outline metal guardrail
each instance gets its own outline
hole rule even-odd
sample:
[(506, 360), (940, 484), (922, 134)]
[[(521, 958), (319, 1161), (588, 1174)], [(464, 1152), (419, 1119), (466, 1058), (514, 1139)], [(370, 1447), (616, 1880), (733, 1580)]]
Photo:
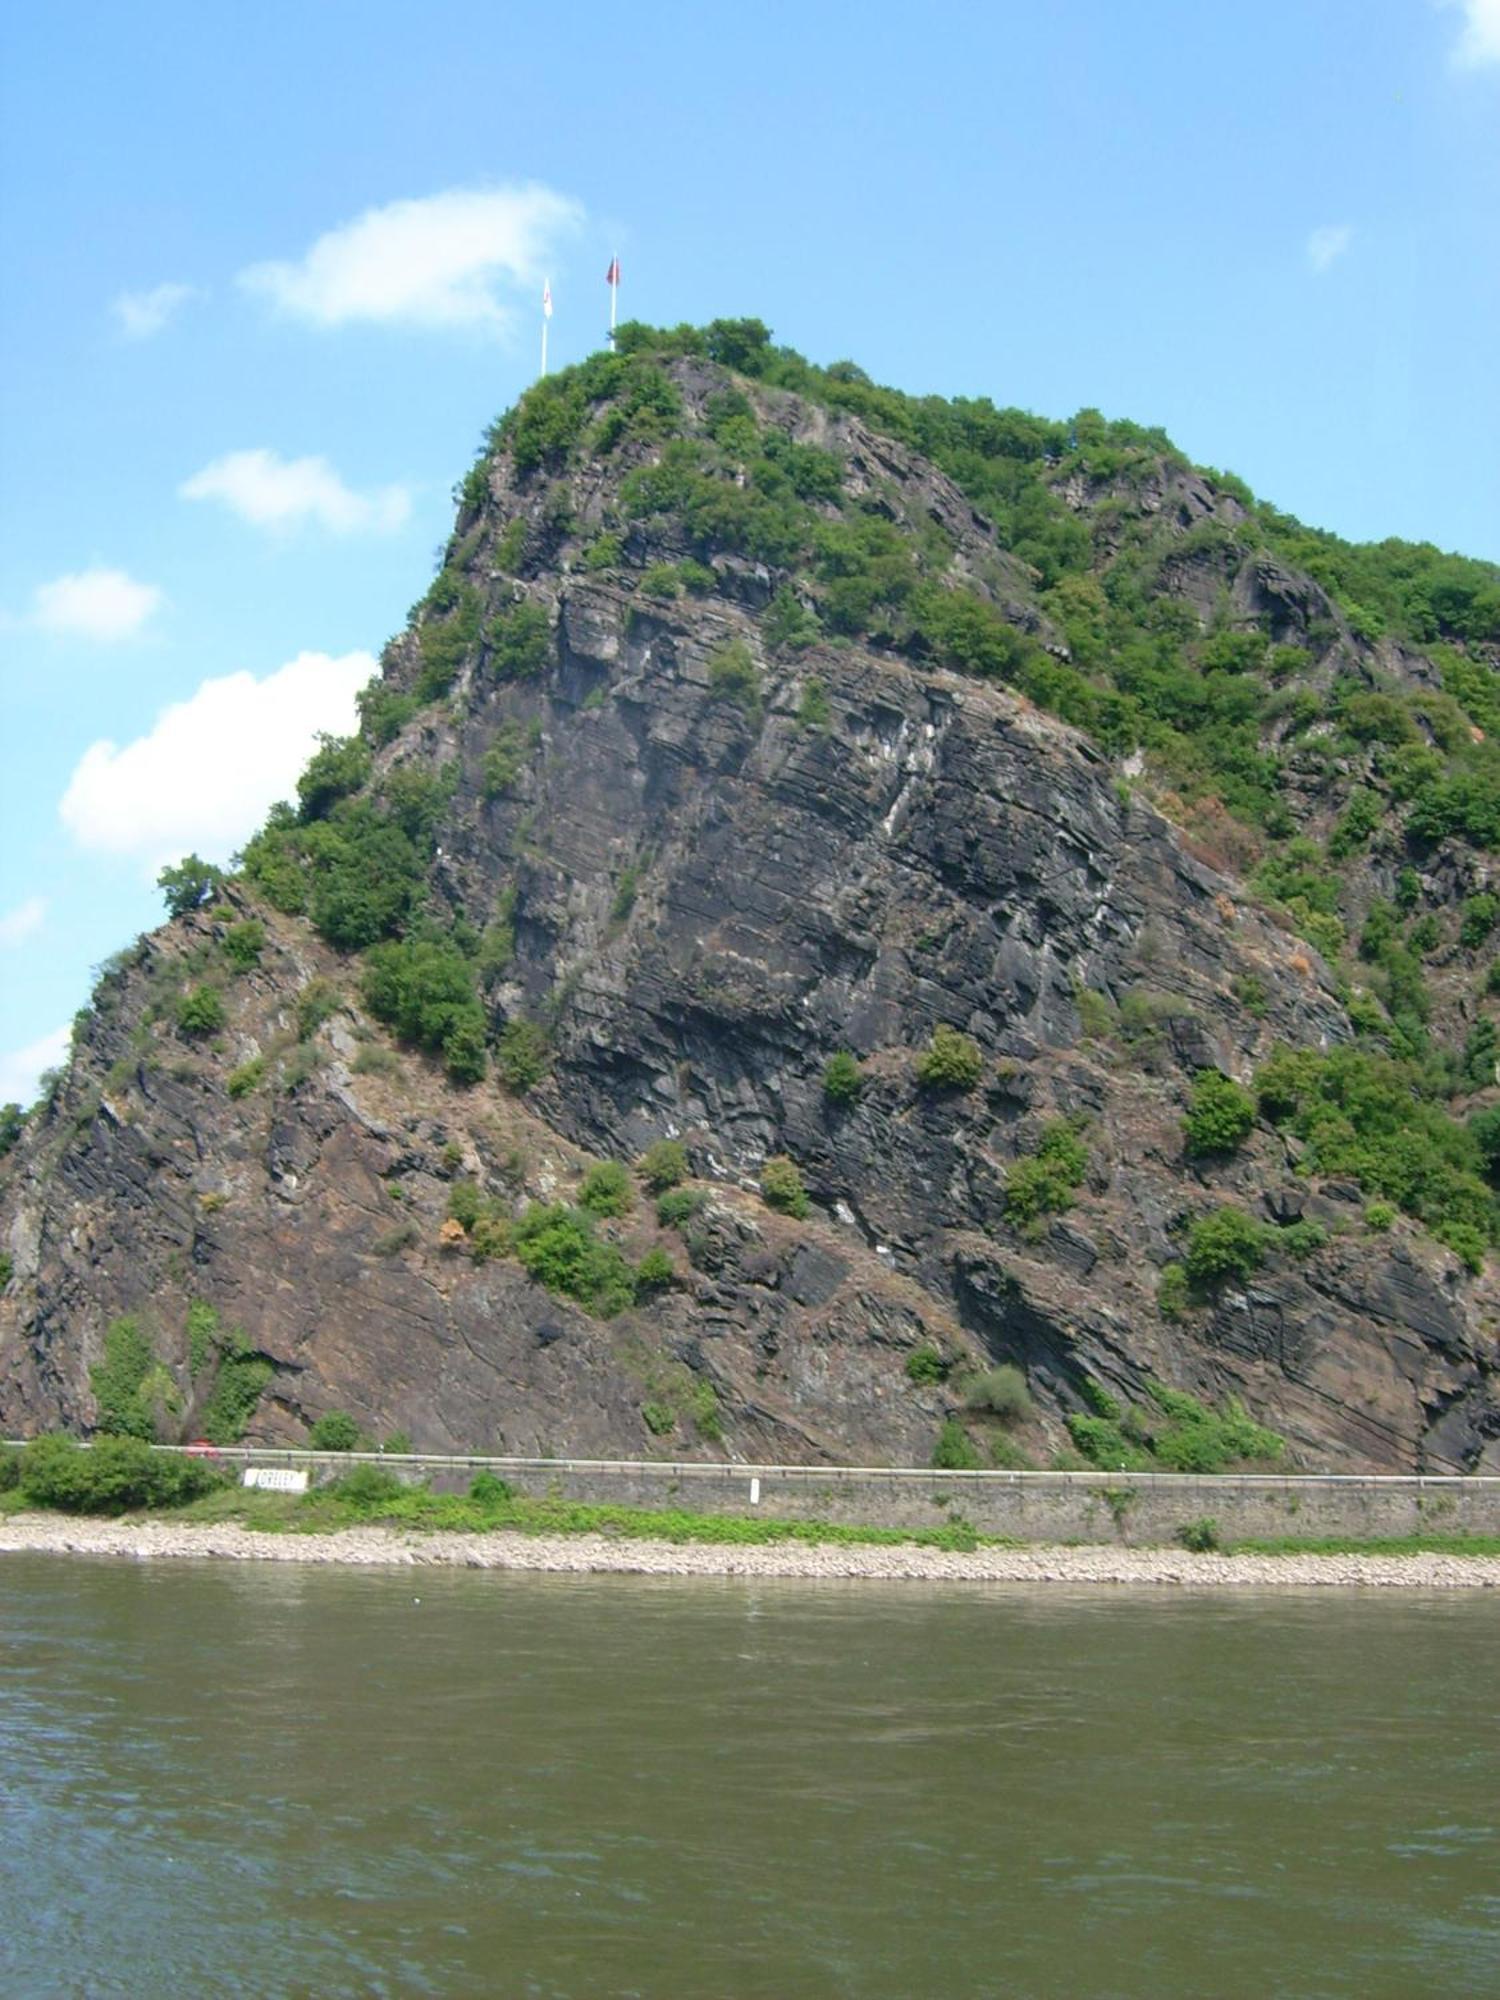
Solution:
[[(1122, 1480), (1139, 1489), (1181, 1490), (1206, 1486), (1221, 1491), (1231, 1487), (1275, 1491), (1365, 1488), (1390, 1491), (1500, 1490), (1500, 1474), (1439, 1474), (1194, 1473), (1011, 1469), (950, 1470), (933, 1468), (788, 1465), (716, 1461), (600, 1460), (473, 1454), (399, 1454), (376, 1451), (329, 1452), (282, 1446), (237, 1445), (212, 1447), (217, 1457), (228, 1464), (335, 1469), (365, 1464), (415, 1471), (623, 1477), (644, 1476), (692, 1481), (782, 1480), (792, 1484), (841, 1484), (863, 1482), (949, 1486), (1061, 1490), (1117, 1488)], [(157, 1449), (198, 1455), (202, 1447), (167, 1445)], [(20, 1447), (28, 1441), (8, 1438), (4, 1443)]]

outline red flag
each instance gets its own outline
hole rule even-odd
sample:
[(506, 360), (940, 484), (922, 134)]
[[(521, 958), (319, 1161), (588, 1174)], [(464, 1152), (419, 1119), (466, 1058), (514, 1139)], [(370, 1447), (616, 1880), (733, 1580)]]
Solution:
[(617, 288), (620, 282), (620, 266), (618, 257), (614, 257), (611, 262), (606, 274), (606, 283)]

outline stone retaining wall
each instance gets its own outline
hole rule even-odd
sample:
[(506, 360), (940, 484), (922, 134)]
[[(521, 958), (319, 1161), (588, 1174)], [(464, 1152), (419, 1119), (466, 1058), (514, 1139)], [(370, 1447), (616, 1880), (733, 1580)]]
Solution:
[(1183, 1525), (1209, 1517), (1225, 1541), (1280, 1537), (1382, 1539), (1425, 1533), (1500, 1534), (1500, 1478), (1229, 1475), (1202, 1478), (1162, 1473), (955, 1472), (666, 1463), (326, 1454), (240, 1448), (221, 1455), (243, 1463), (305, 1465), (320, 1479), (369, 1461), (413, 1479), (430, 1479), (437, 1490), (463, 1491), (477, 1471), (490, 1470), (522, 1494), (661, 1509), (767, 1515), (853, 1525), (930, 1528), (958, 1515), (979, 1531), (1032, 1543), (1113, 1542), (1142, 1545), (1170, 1542)]

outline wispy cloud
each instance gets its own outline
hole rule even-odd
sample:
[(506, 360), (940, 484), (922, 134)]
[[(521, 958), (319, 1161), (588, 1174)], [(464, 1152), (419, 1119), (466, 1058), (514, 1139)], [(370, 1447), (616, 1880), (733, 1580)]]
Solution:
[(255, 830), (271, 803), (290, 795), (320, 732), (348, 734), (356, 720), (355, 695), (375, 671), (376, 661), (365, 651), (337, 657), (306, 651), (259, 681), (247, 671), (203, 682), (188, 699), (164, 708), (149, 732), (122, 747), (108, 740), (95, 741), (81, 757), (59, 806), (61, 819), (81, 848), (140, 860), (148, 873), (192, 850), (222, 861)]
[(0, 916), (0, 949), (14, 948), (36, 933), (44, 922), (47, 906), (46, 899), (34, 895)]
[(217, 500), (253, 526), (286, 531), (311, 522), (338, 534), (399, 529), (411, 511), (410, 493), (398, 484), (362, 493), (348, 487), (328, 461), (315, 455), (288, 461), (272, 450), (261, 448), (233, 452), (216, 459), (182, 484), (179, 495), (190, 500)]
[(238, 283), (288, 315), (324, 329), (359, 322), (503, 331), (512, 316), (499, 295), (507, 287), (536, 285), (560, 240), (583, 220), (580, 204), (539, 184), (486, 189), (458, 189), (375, 208), (318, 238), (300, 260), (261, 263), (241, 272)]
[(105, 644), (136, 636), (166, 599), (159, 587), (142, 583), (120, 569), (94, 567), (77, 573), (65, 574), (36, 588), (29, 623), (42, 630), (62, 636), (81, 637)]
[(17, 1103), (25, 1107), (35, 1101), (41, 1076), (66, 1060), (70, 1044), (71, 1028), (65, 1024), (21, 1049), (0, 1053), (0, 1103)]
[(1323, 273), (1348, 252), (1353, 239), (1353, 228), (1346, 224), (1320, 226), (1311, 231), (1306, 241), (1305, 249), (1308, 262), (1315, 273)]
[(1452, 53), (1452, 62), (1460, 69), (1475, 69), (1500, 64), (1500, 0), (1439, 0), (1439, 4), (1450, 7), (1457, 6), (1463, 14), (1463, 27)]
[(111, 310), (124, 336), (136, 340), (147, 339), (162, 331), (183, 306), (199, 295), (197, 287), (180, 282), (166, 282), (144, 291), (121, 293), (111, 303)]

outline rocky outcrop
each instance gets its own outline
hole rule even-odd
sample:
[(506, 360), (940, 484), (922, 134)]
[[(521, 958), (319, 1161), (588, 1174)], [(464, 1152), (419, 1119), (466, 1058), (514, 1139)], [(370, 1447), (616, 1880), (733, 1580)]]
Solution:
[[(1238, 1394), (1305, 1465), (1392, 1468), (1500, 1464), (1492, 1286), (1403, 1224), (1387, 1239), (1347, 1233), (1174, 1320), (1159, 1310), (1156, 1285), (1190, 1215), (1232, 1198), (1285, 1223), (1311, 1198), (1338, 1221), (1338, 1194), (1305, 1187), (1272, 1131), (1211, 1170), (1184, 1159), (1181, 1118), (1191, 1073), (1208, 1065), (1244, 1079), (1277, 1042), (1329, 1047), (1350, 1030), (1322, 961), (1204, 863), (1084, 738), (1008, 691), (859, 643), (768, 654), (755, 617), (770, 593), (752, 565), (721, 567), (713, 595), (662, 604), (576, 564), (577, 537), (604, 519), (615, 476), (586, 465), (570, 488), (572, 540), (536, 534), (520, 586), (494, 560), (506, 524), (561, 516), (554, 493), (499, 458), (464, 560), (489, 609), (523, 591), (549, 618), (552, 662), (539, 678), (499, 682), (471, 657), (447, 702), (424, 710), (379, 757), (380, 769), (442, 767), (454, 781), (430, 871), (436, 903), (478, 932), (504, 917), (515, 949), (486, 992), (493, 1026), (522, 1017), (548, 1028), (551, 1072), (522, 1099), (491, 1080), (456, 1091), (429, 1057), (395, 1048), (358, 1005), (356, 968), (240, 886), (151, 938), (101, 990), (63, 1085), (11, 1161), (0, 1200), (15, 1272), (0, 1309), (0, 1424), (89, 1424), (105, 1326), (123, 1312), (148, 1321), (190, 1434), (203, 1405), (186, 1331), (190, 1302), (207, 1300), (272, 1370), (254, 1427), (288, 1441), (330, 1407), (426, 1448), (605, 1456), (724, 1452), (743, 1459), (924, 1461), (956, 1392), (911, 1381), (904, 1363), (919, 1345), (959, 1362), (1018, 1361), (1037, 1401), (1023, 1442), (1044, 1460), (1091, 1380), (1132, 1399), (1158, 1378), (1212, 1401)], [(679, 1271), (671, 1292), (604, 1322), (540, 1287), (510, 1258), (481, 1262), (442, 1225), (453, 1181), (471, 1178), (512, 1209), (568, 1195), (592, 1156), (630, 1160), (664, 1135), (683, 1141), (706, 1205), (683, 1229), (660, 1228), (644, 1195), (610, 1231), (632, 1257), (666, 1247)], [(844, 419), (835, 438), (855, 478), (942, 523), (961, 561), (1016, 623), (1047, 629), (1021, 572), (954, 487), (907, 451)], [(1029, 1235), (1006, 1217), (1007, 1173), (1059, 1116), (1087, 1125), (1088, 1170), (1072, 1208)], [(226, 984), (227, 1023), (211, 1042), (181, 1034), (161, 1008), (253, 908), (269, 935), (259, 966)], [(973, 1038), (984, 1066), (972, 1092), (924, 1092), (914, 1059), (941, 1024)], [(1326, 610), (1318, 587), (1265, 563), (1235, 583), (1259, 615), (1305, 622)], [(793, 1155), (815, 1205), (806, 1222), (771, 1213), (755, 1191), (764, 1160)], [(832, 1103), (822, 1073), (841, 1048), (864, 1065), (857, 1102)], [(335, 990), (335, 1011), (299, 1037), (297, 998), (316, 979)], [(731, 641), (749, 649), (755, 684), (726, 686), (713, 667)], [(414, 685), (420, 649), (410, 634), (387, 654), (389, 684)], [(826, 443), (830, 418), (781, 401), (782, 415)], [(679, 370), (689, 405), (712, 393), (714, 370)], [(639, 532), (636, 565), (681, 554)], [(265, 1078), (235, 1095), (228, 1078), (260, 1057)], [(1175, 497), (1192, 523), (1210, 504), (1196, 486)], [(488, 758), (503, 744), (513, 767), (497, 787)]]

